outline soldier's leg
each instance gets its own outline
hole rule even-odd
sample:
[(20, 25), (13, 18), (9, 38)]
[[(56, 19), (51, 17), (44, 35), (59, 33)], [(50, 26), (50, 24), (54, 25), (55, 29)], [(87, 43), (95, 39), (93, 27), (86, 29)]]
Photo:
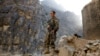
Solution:
[(44, 52), (45, 54), (49, 53), (49, 49), (50, 41), (50, 35), (49, 32), (46, 36), (44, 43)]
[(51, 45), (54, 50), (55, 48), (55, 42), (57, 37), (56, 36), (56, 32), (58, 31), (56, 31), (52, 34), (52, 38)]
[(49, 38), (49, 34), (47, 34), (44, 41), (44, 48), (48, 48), (49, 46), (49, 41), (50, 43)]
[(56, 36), (54, 32), (51, 36), (50, 41), (50, 47), (53, 49), (55, 49), (55, 46)]

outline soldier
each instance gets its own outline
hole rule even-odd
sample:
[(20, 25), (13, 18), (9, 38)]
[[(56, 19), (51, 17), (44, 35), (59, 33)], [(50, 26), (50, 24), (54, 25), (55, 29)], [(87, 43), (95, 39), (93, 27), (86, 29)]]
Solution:
[(44, 45), (45, 51), (44, 52), (45, 54), (49, 53), (49, 48), (52, 48), (54, 51), (55, 47), (55, 44), (54, 44), (56, 40), (56, 32), (58, 31), (59, 27), (58, 19), (57, 19), (55, 15), (56, 13), (57, 12), (53, 11), (49, 14), (51, 15), (51, 19), (49, 20), (48, 20), (47, 24), (48, 22), (47, 28), (48, 32), (46, 37)]

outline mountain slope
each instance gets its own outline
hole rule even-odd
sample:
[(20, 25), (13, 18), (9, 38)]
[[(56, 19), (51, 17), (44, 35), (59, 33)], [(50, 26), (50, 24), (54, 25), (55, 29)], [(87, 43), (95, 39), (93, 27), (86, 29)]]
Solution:
[[(50, 16), (50, 11), (55, 10), (56, 12), (56, 16), (59, 20), (59, 22), (60, 26), (58, 27), (60, 27), (58, 33), (58, 37), (59, 37), (66, 34), (67, 35), (72, 35), (76, 33), (82, 36), (82, 26), (80, 22), (81, 21), (79, 17), (72, 12), (68, 11), (65, 11), (57, 10), (57, 8), (56, 9), (52, 7), (49, 5), (47, 5), (46, 1), (42, 1), (41, 4), (45, 11), (47, 15), (45, 15), (49, 18), (48, 19), (52, 18)], [(57, 7), (57, 6), (56, 4), (55, 7)], [(63, 9), (63, 8), (62, 7), (62, 9)]]

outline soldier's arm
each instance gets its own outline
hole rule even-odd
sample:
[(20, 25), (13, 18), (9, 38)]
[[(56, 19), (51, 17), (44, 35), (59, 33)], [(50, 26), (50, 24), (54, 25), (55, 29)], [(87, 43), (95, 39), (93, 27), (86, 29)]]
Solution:
[(50, 28), (50, 24), (49, 26), (50, 20), (48, 20), (47, 23), (47, 28), (49, 31)]
[(54, 29), (56, 32), (59, 28), (59, 20), (56, 20), (56, 24), (55, 22), (56, 25)]

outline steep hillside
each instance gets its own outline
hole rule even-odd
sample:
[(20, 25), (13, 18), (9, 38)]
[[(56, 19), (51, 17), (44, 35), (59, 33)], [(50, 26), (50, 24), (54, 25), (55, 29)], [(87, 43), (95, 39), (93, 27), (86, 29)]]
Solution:
[(41, 2), (42, 6), (44, 9), (46, 13), (46, 17), (47, 15), (49, 20), (51, 18), (50, 15), (50, 11), (55, 10), (56, 12), (56, 16), (59, 20), (59, 22), (60, 26), (58, 27), (60, 27), (58, 33), (58, 37), (62, 36), (63, 35), (72, 35), (76, 33), (81, 36), (82, 36), (82, 31), (83, 33), (82, 28), (82, 26), (80, 22), (81, 22), (81, 21), (78, 15), (76, 15), (72, 12), (68, 11), (64, 11), (58, 10), (49, 6), (50, 5), (46, 5), (43, 1), (42, 4)]
[[(33, 53), (37, 47), (41, 42), (41, 37), (42, 39), (45, 35), (45, 29), (44, 25), (46, 20), (45, 13), (42, 11), (44, 11), (41, 7), (41, 5), (40, 5), (38, 0), (0, 0), (0, 45), (2, 50), (8, 52), (12, 52), (16, 51), (24, 53), (26, 52), (31, 53)], [(42, 16), (43, 15), (45, 16)]]
[(63, 12), (50, 7), (45, 5), (40, 5), (38, 0), (0, 0), (0, 53), (3, 52), (8, 52), (15, 53), (13, 52), (24, 53), (41, 53), (40, 47), (43, 46), (43, 41), (46, 34), (47, 30), (46, 31), (47, 20), (50, 19), (50, 15), (49, 14), (51, 10), (55, 10), (57, 13), (56, 17), (57, 16), (58, 17), (60, 26), (59, 26), (60, 28), (58, 32), (58, 37), (60, 37), (60, 36), (65, 34), (70, 35), (74, 34), (75, 33), (79, 33), (79, 35), (82, 35), (82, 28), (78, 25), (77, 20), (78, 16), (71, 12), (67, 11), (68, 12)]

